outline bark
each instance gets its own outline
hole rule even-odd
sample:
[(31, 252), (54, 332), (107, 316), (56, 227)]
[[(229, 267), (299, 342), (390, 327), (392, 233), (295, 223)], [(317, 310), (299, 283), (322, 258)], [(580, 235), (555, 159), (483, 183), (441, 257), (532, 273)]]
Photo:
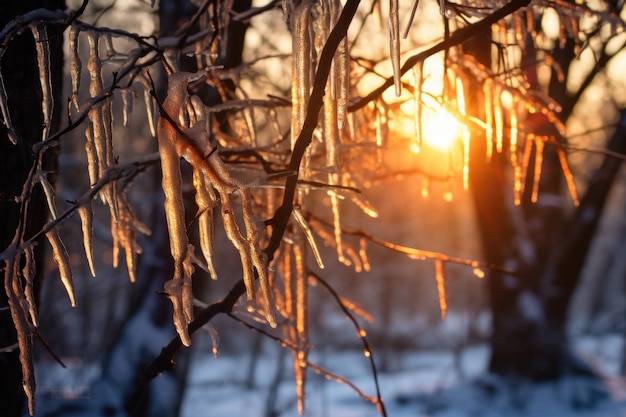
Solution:
[[(0, 65), (6, 87), (11, 116), (14, 125), (24, 142), (13, 145), (9, 142), (4, 124), (0, 128), (0, 253), (10, 244), (14, 236), (20, 214), (19, 206), (14, 197), (21, 194), (23, 184), (34, 161), (29, 146), (40, 140), (42, 135), (41, 94), (34, 43), (30, 31), (28, 29), (9, 45)], [(2, 407), (2, 414), (8, 416), (20, 416), (24, 405), (21, 370), (18, 349), (0, 352), (0, 403)], [(42, 6), (51, 9), (64, 9), (64, 2), (61, 0), (4, 2), (0, 6), (0, 28), (17, 16)], [(47, 210), (42, 191), (37, 188), (31, 196), (26, 226), (26, 237), (32, 236), (47, 221)], [(0, 294), (0, 349), (16, 344), (16, 334), (9, 310), (6, 294), (3, 285)], [(56, 103), (60, 103), (59, 95), (62, 81), (62, 36), (51, 37), (53, 88)], [(39, 243), (35, 254), (39, 271), (43, 271), (43, 248), (47, 245)], [(55, 157), (50, 151), (46, 157), (46, 169), (53, 170)], [(58, 112), (54, 114), (51, 131), (57, 130), (59, 121)], [(37, 293), (41, 286), (42, 274), (38, 272), (35, 285)], [(55, 35), (51, 29), (50, 35)]]

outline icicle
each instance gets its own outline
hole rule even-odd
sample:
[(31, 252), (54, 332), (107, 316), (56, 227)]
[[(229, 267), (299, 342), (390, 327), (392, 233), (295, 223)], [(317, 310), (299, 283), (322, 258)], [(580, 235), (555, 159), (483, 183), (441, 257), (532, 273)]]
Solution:
[(414, 148), (412, 148), (415, 153), (420, 153), (423, 141), (422, 122), (422, 114), (423, 108), (422, 97), (422, 90), (424, 78), (423, 73), (423, 60), (420, 64), (413, 67), (413, 83), (414, 87), (413, 91), (414, 111), (414, 127), (416, 139)]
[(486, 143), (486, 155), (487, 161), (491, 159), (493, 152), (494, 129), (493, 112), (494, 103), (493, 92), (493, 81), (490, 79), (486, 79), (483, 84), (483, 90), (485, 119), (486, 133), (485, 131)]
[(298, 410), (301, 415), (304, 413), (304, 402), (306, 395), (305, 391), (307, 364), (307, 359), (309, 347), (308, 336), (308, 278), (306, 270), (305, 252), (301, 245), (300, 241), (293, 246), (296, 269), (296, 321), (297, 341), (296, 356), (294, 360), (294, 366), (298, 404)]
[(35, 392), (36, 388), (34, 366), (34, 360), (32, 340), (32, 330), (27, 318), (27, 312), (24, 310), (22, 301), (20, 296), (22, 295), (17, 262), (12, 260), (5, 260), (5, 276), (4, 278), (5, 288), (12, 320), (16, 330), (19, 350), (19, 359), (21, 364), (23, 387), (28, 403), (28, 409), (31, 416), (35, 415)]
[(123, 126), (126, 127), (128, 123), (129, 116), (132, 112), (133, 106), (133, 100), (134, 98), (132, 89), (126, 88), (121, 90), (121, 95), (123, 106), (122, 105), (123, 122)]
[(274, 306), (272, 290), (269, 279), (267, 255), (259, 248), (260, 234), (260, 229), (257, 225), (252, 208), (252, 196), (250, 190), (244, 188), (239, 191), (242, 201), (242, 209), (247, 241), (251, 254), (252, 263), (257, 272), (259, 283), (265, 306), (265, 317), (269, 325), (275, 328), (277, 325), (274, 312)]
[(437, 287), (441, 317), (444, 318), (446, 317), (448, 308), (447, 303), (446, 281), (446, 277), (445, 264), (443, 260), (438, 257), (435, 261), (435, 266), (436, 272), (435, 272)]
[(520, 185), (520, 196), (524, 191), (530, 163), (535, 136), (532, 134), (528, 134), (525, 140), (524, 148), (520, 170), (521, 170)]
[(359, 256), (360, 256), (363, 268), (364, 271), (368, 272), (371, 270), (371, 266), (368, 258), (367, 251), (367, 241), (365, 238), (361, 238), (359, 242)]
[(291, 135), (291, 143), (292, 149), (299, 134), (305, 118), (311, 86), (311, 81), (312, 43), (310, 35), (311, 8), (313, 4), (313, 0), (304, 0), (299, 5), (294, 8), (290, 17), (290, 21), (292, 26), (293, 77), (292, 84), (292, 112)]
[(519, 97), (516, 95), (513, 96), (513, 102), (510, 111), (510, 138), (509, 147), (510, 159), (514, 172), (514, 205), (521, 205), (521, 189), (522, 191), (521, 180), (522, 177), (520, 164), (518, 160), (518, 146), (517, 144), (519, 132), (518, 119)]
[(80, 88), (82, 69), (82, 65), (79, 52), (79, 31), (78, 26), (72, 25), (69, 34), (69, 65), (72, 93), (72, 97), (71, 99), (74, 106), (77, 111), (79, 110), (78, 96)]
[(309, 225), (304, 218), (304, 217), (299, 206), (295, 206), (292, 213), (294, 218), (303, 231), (306, 238), (311, 248), (316, 261), (320, 269), (324, 269), (324, 265), (316, 243), (311, 229)]
[(338, 260), (342, 263), (347, 266), (351, 265), (350, 261), (345, 256), (343, 250), (342, 236), (340, 211), (339, 202), (339, 198), (337, 194), (333, 192), (330, 192), (331, 205), (333, 217), (334, 238), (335, 242)]
[(51, 215), (55, 221), (58, 217), (58, 214), (55, 202), (55, 198), (54, 189), (47, 179), (47, 174), (40, 171), (38, 177), (40, 183), (43, 189)]
[(75, 292), (74, 294), (73, 276), (70, 264), (69, 256), (65, 247), (61, 240), (61, 239), (56, 228), (49, 231), (45, 234), (53, 250), (53, 256), (58, 268), (61, 280), (67, 292), (72, 307), (76, 307)]
[(34, 246), (30, 246), (24, 249), (25, 259), (24, 266), (22, 270), (22, 274), (25, 282), (24, 295), (28, 305), (28, 309), (31, 321), (36, 328), (39, 324), (38, 321), (37, 306), (34, 291), (34, 281), (36, 273), (36, 262), (34, 256)]
[(399, 9), (399, 0), (390, 0), (389, 7), (389, 25), (390, 47), (390, 54), (393, 70), (393, 74), (395, 90), (395, 94), (399, 97), (402, 89), (401, 82), (400, 48)]
[[(90, 78), (89, 92), (91, 97), (96, 97), (103, 94), (104, 90), (101, 71), (102, 71), (102, 63), (99, 56), (99, 34), (89, 30), (88, 35), (90, 50), (90, 58), (88, 62), (88, 67)], [(98, 167), (101, 174), (106, 168), (106, 129), (102, 114), (102, 105), (94, 105), (89, 112), (89, 118), (93, 126), (93, 141), (98, 161)]]
[(93, 214), (92, 201), (90, 200), (87, 202), (79, 205), (77, 209), (81, 222), (83, 237), (83, 243), (90, 271), (92, 276), (96, 277), (93, 255)]
[[(467, 126), (463, 125), (462, 130), (463, 158), (463, 166), (462, 170), (463, 180), (463, 187), (466, 192), (469, 188), (470, 143), (471, 133)], [(458, 111), (464, 118), (466, 115), (466, 110), (464, 86), (461, 77), (457, 76), (455, 79), (455, 86)]]
[(538, 194), (542, 169), (543, 159), (543, 154), (545, 142), (544, 141), (545, 137), (534, 137), (535, 151), (535, 157), (534, 172), (533, 185), (531, 197), (531, 202), (536, 203), (538, 199)]
[(72, 103), (75, 109), (79, 111), (78, 98), (78, 94), (80, 90), (80, 77), (82, 73), (82, 64), (80, 60), (79, 45), (79, 29), (74, 25), (72, 25), (69, 35), (70, 65), (70, 77), (72, 84)]
[[(182, 179), (180, 168), (180, 157), (177, 151), (176, 146), (179, 140), (179, 134), (165, 117), (159, 117), (158, 122), (158, 141), (162, 175), (162, 188), (165, 194), (165, 199), (164, 203), (170, 243), (170, 251), (174, 260), (175, 269), (173, 279), (167, 282), (165, 288), (172, 302), (174, 310), (173, 317), (175, 326), (183, 344), (188, 347), (191, 343), (187, 328), (186, 316), (184, 311), (185, 305), (183, 298), (186, 292), (184, 288), (187, 284), (183, 282), (185, 273), (183, 263), (187, 257), (188, 245), (185, 220), (185, 212), (183, 200)], [(167, 96), (163, 104), (164, 111), (175, 119), (180, 109), (186, 103), (186, 83), (182, 81), (186, 75), (180, 74), (179, 78), (170, 77)]]
[(94, 133), (93, 122), (87, 122), (87, 127), (85, 131), (85, 135), (86, 139), (85, 144), (85, 148), (87, 159), (87, 164), (89, 179), (90, 186), (92, 187), (98, 182), (99, 176), (99, 170), (97, 153), (96, 153), (94, 141)]
[(137, 243), (135, 230), (138, 230), (147, 235), (150, 235), (150, 230), (144, 225), (136, 219), (124, 194), (120, 196), (122, 204), (120, 204), (117, 221), (112, 220), (111, 227), (114, 239), (114, 266), (117, 267), (120, 246), (124, 249), (125, 255), (125, 259), (129, 276), (130, 282), (136, 282), (136, 264), (137, 254), (141, 253), (141, 249)]
[(571, 197), (575, 206), (579, 206), (579, 200), (575, 182), (568, 163), (566, 154), (564, 150), (561, 146), (557, 146), (557, 150), (562, 171), (566, 180), (567, 187)]
[(54, 104), (53, 100), (50, 55), (50, 50), (46, 26), (31, 23), (30, 28), (35, 41), (41, 89), (42, 89), (42, 104), (43, 122), (42, 141), (48, 138), (50, 131), (52, 115)]
[[(288, 243), (284, 246), (282, 264), (281, 262), (282, 270), (282, 274), (284, 282), (284, 316), (288, 318), (294, 317), (294, 305), (295, 301), (294, 292), (295, 288), (292, 269), (292, 243)], [(290, 335), (292, 340), (296, 337)], [(288, 327), (291, 331), (291, 326)]]
[(496, 141), (496, 152), (501, 154), (503, 147), (503, 132), (504, 128), (503, 117), (503, 113), (501, 97), (502, 91), (496, 83), (494, 91), (493, 103), (495, 131)]
[(154, 102), (152, 97), (150, 93), (150, 87), (146, 84), (143, 92), (148, 124), (152, 137), (157, 137), (156, 126), (156, 121), (154, 107)]
[(469, 129), (464, 125), (462, 134), (463, 154), (463, 166), (462, 170), (463, 180), (463, 188), (466, 192), (469, 188), (469, 178), (470, 156), (471, 134)]
[[(342, 130), (346, 120), (350, 83), (350, 60), (348, 40), (345, 36), (338, 46), (334, 59), (334, 71), (336, 83), (335, 89), (337, 108), (337, 126), (339, 130)], [(331, 16), (337, 19), (341, 12), (341, 2), (338, 0), (332, 0)]]
[[(97, 157), (98, 174), (102, 175), (106, 170), (112, 161), (112, 136), (110, 114), (110, 100), (93, 106), (89, 111), (88, 116), (92, 126), (92, 143), (87, 143), (88, 148), (93, 145), (93, 149), (87, 149), (88, 156), (93, 158), (94, 150)], [(90, 76), (89, 92), (91, 97), (97, 97), (104, 94), (104, 89), (102, 75), (102, 62), (99, 56), (99, 40), (100, 34), (94, 31), (88, 31), (87, 34), (90, 50), (90, 58), (88, 62), (88, 69)], [(105, 185), (100, 193), (101, 200), (108, 205), (113, 219), (117, 219), (117, 201), (115, 187), (114, 183)]]
[(218, 200), (215, 191), (211, 185), (207, 183), (203, 174), (197, 169), (193, 169), (193, 176), (194, 188), (196, 192), (195, 200), (199, 210), (198, 221), (199, 239), (200, 247), (204, 257), (210, 275), (213, 280), (217, 280), (217, 273), (214, 267), (213, 261), (214, 247), (214, 226), (213, 209), (217, 206)]
[(188, 332), (188, 323), (186, 315), (184, 313), (185, 310), (183, 301), (184, 293), (188, 292), (182, 287), (191, 287), (191, 282), (186, 282), (182, 277), (178, 279), (172, 279), (165, 282), (164, 287), (165, 292), (172, 303), (174, 312), (173, 315), (173, 319), (176, 330), (181, 339), (182, 344), (187, 347), (191, 345), (191, 339)]

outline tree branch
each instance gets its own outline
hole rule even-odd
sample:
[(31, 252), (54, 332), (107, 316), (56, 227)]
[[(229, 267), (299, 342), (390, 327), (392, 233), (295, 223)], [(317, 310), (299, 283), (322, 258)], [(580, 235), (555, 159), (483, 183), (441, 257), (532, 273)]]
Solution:
[[(307, 115), (300, 134), (294, 146), (291, 159), (287, 171), (299, 172), (301, 162), (306, 150), (312, 141), (313, 133), (317, 125), (319, 113), (323, 105), (323, 100), (325, 89), (333, 58), (338, 45), (347, 34), (348, 28), (357, 10), (360, 0), (348, 0), (321, 53), (312, 91), (307, 110)], [(181, 338), (177, 335), (146, 368), (137, 382), (135, 390), (126, 403), (126, 408), (132, 413), (137, 409), (151, 380), (159, 375), (164, 371), (172, 369), (174, 365), (173, 358), (182, 346)], [(273, 226), (272, 232), (268, 245), (264, 251), (270, 263), (280, 245), (293, 209), (295, 192), (298, 182), (298, 175), (294, 175), (287, 178), (282, 204), (276, 211), (270, 222)], [(189, 335), (193, 334), (220, 313), (230, 313), (238, 300), (245, 291), (244, 279), (240, 279), (232, 288), (226, 297), (220, 301), (210, 305), (195, 316), (188, 328)]]
[[(437, 53), (462, 43), (482, 32), (489, 29), (492, 24), (509, 15), (519, 9), (528, 5), (531, 0), (512, 0), (511, 2), (479, 21), (456, 31), (448, 38), (426, 50), (416, 55), (409, 57), (399, 72), (402, 75), (412, 69), (416, 64)], [(348, 106), (348, 112), (356, 111), (381, 96), (383, 92), (393, 85), (393, 77), (388, 77), (383, 84), (356, 102)], [(486, 49), (491, 46), (485, 45)]]

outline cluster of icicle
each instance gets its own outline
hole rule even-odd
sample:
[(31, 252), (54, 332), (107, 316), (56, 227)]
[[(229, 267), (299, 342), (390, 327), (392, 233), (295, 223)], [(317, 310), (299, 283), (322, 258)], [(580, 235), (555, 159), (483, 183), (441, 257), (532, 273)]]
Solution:
[[(566, 184), (574, 205), (579, 203), (575, 182), (569, 166), (562, 138), (566, 136), (566, 128), (557, 115), (561, 109), (559, 104), (544, 94), (532, 89), (520, 72), (509, 73), (506, 68), (501, 68), (503, 75), (497, 76), (494, 71), (477, 62), (474, 56), (463, 54), (461, 49), (453, 48), (447, 54), (443, 96), (440, 100), (448, 111), (464, 124), (461, 136), (463, 154), (462, 173), (463, 186), (466, 191), (469, 185), (470, 146), (472, 138), (472, 131), (482, 130), (486, 139), (486, 161), (490, 160), (494, 152), (501, 153), (507, 150), (513, 170), (514, 203), (519, 206), (527, 183), (531, 184), (530, 200), (537, 203), (544, 151), (547, 143), (556, 149)], [(607, 38), (624, 31), (622, 20), (608, 9), (593, 10), (579, 4), (558, 0), (550, 3), (538, 1), (493, 25), (493, 39), (505, 49), (511, 45), (524, 45), (530, 41), (539, 49), (549, 49), (544, 43), (545, 36), (536, 23), (547, 8), (554, 10), (558, 19), (558, 35), (557, 44), (562, 49), (570, 39), (574, 42), (575, 53), (579, 54), (587, 41), (585, 31), (581, 31), (581, 26), (599, 27), (603, 25), (607, 27)], [(391, 0), (389, 7), (389, 23), (390, 57), (396, 96), (401, 94), (400, 54), (398, 0)], [(423, 112), (422, 87), (425, 80), (423, 60), (413, 68), (412, 75), (414, 115), (415, 146), (418, 150), (422, 143), (422, 116)], [(482, 18), (489, 14), (493, 8), (502, 6), (507, 2), (474, 0), (468, 2), (457, 9), (467, 16)], [(471, 84), (482, 86), (483, 120), (469, 114), (465, 105), (466, 87)], [(435, 274), (442, 318), (447, 314), (446, 276), (445, 260), (435, 258)], [(385, 103), (380, 100), (375, 104), (376, 120), (376, 141), (379, 145), (385, 142), (385, 126), (388, 115)], [(526, 119), (528, 114), (539, 114), (552, 128), (553, 133), (539, 133), (529, 126)], [(547, 52), (544, 61), (562, 82), (564, 78), (560, 68)], [(421, 195), (428, 196), (429, 180), (425, 178)], [(450, 17), (444, 1), (440, 1), (441, 15)], [(481, 270), (475, 268), (474, 273), (479, 277), (485, 276)], [(526, 178), (528, 172), (533, 172), (533, 177), (529, 183)], [(447, 200), (452, 198), (450, 190), (443, 196)], [(534, 165), (529, 165), (534, 152)], [(414, 9), (409, 22), (413, 19)], [(503, 149), (508, 142), (508, 149)]]
[[(263, 253), (260, 246), (263, 228), (253, 212), (253, 200), (250, 188), (229, 174), (227, 167), (209, 141), (205, 107), (197, 96), (190, 97), (187, 91), (188, 83), (202, 77), (203, 73), (196, 74), (176, 72), (169, 75), (167, 96), (163, 104), (163, 115), (159, 116), (157, 133), (162, 172), (162, 187), (165, 193), (165, 207), (170, 240), (170, 245), (175, 267), (174, 277), (165, 284), (165, 290), (174, 305), (174, 323), (184, 345), (188, 346), (191, 342), (187, 328), (192, 319), (193, 299), (191, 283), (193, 247), (189, 244), (185, 219), (180, 159), (184, 158), (193, 168), (193, 180), (199, 212), (198, 220), (201, 250), (212, 277), (217, 278), (212, 261), (213, 251), (213, 210), (219, 204), (225, 231), (228, 238), (239, 253), (243, 270), (243, 277), (246, 288), (248, 309), (254, 311), (255, 291), (255, 270), (264, 302), (265, 319), (272, 327), (276, 326), (272, 291), (269, 280), (267, 256)], [(234, 196), (240, 196), (244, 231), (240, 227), (236, 218), (237, 209)], [(182, 121), (189, 120), (189, 128), (181, 128)]]

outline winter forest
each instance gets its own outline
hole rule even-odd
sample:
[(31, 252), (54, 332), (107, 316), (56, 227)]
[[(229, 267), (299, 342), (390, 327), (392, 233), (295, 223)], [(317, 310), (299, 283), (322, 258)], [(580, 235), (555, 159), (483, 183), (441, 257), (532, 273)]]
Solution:
[(0, 3), (0, 344), (0, 416), (419, 416), (622, 416), (626, 410), (626, 172), (621, 168), (626, 156), (626, 41), (624, 1), (618, 0), (27, 0)]

